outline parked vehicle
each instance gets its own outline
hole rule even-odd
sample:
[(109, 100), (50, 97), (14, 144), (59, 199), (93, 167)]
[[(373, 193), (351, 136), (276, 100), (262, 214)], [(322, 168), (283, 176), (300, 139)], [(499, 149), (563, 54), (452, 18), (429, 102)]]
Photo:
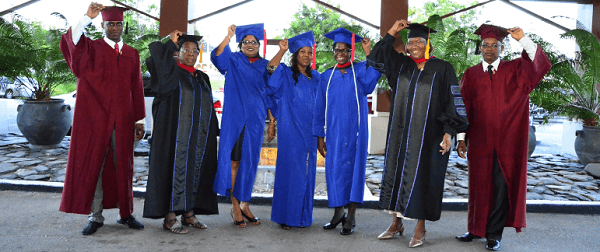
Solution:
[(531, 114), (532, 116), (533, 122), (537, 122), (541, 124), (542, 123), (546, 121), (549, 117), (549, 113), (545, 110), (541, 108), (537, 108), (533, 110), (532, 110)]
[(9, 78), (5, 77), (0, 77), (0, 96), (9, 99), (18, 98), (16, 97), (28, 98), (32, 96), (33, 85), (27, 78), (23, 77), (17, 77), (13, 83)]

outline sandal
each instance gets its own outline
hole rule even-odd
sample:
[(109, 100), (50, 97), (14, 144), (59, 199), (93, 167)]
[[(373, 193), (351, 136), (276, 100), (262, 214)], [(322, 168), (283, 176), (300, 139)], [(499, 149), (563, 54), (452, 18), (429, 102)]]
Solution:
[[(203, 223), (201, 223), (195, 215), (187, 216), (184, 214), (182, 214), (182, 225), (187, 226), (191, 225), (192, 226), (195, 228), (200, 229), (207, 229), (207, 225)], [(192, 219), (192, 221), (191, 222), (188, 220)]]
[(233, 220), (233, 224), (239, 228), (244, 228), (246, 227), (246, 223), (243, 218), (242, 221), (236, 221), (233, 215), (233, 208), (230, 213)]
[(247, 220), (251, 225), (255, 225), (256, 226), (261, 224), (260, 221), (260, 219), (256, 217), (252, 218), (251, 218), (242, 211), (241, 212), (241, 213), (245, 220)]
[(171, 220), (163, 220), (163, 229), (171, 231), (172, 233), (179, 234), (187, 234), (188, 232), (188, 230), (187, 230), (183, 227), (181, 222), (176, 219), (178, 218), (175, 218)]
[(285, 230), (290, 230), (291, 228), (292, 227), (287, 225), (283, 223), (279, 225), (281, 226), (281, 228)]

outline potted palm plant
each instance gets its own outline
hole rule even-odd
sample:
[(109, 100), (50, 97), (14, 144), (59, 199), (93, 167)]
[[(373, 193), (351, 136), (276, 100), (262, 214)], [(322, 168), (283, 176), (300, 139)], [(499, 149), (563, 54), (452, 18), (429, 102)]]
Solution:
[[(583, 121), (583, 130), (576, 131), (575, 151), (580, 161), (584, 166), (590, 163), (600, 163), (600, 129), (599, 125), (600, 107), (600, 45), (594, 35), (585, 30), (575, 29), (562, 34), (562, 38), (575, 40), (580, 49), (572, 60), (551, 50), (546, 51), (553, 67), (547, 76), (531, 94), (532, 102), (550, 112), (556, 111), (571, 118), (576, 118)], [(542, 47), (547, 43), (541, 41)]]
[[(72, 112), (70, 106), (64, 104), (64, 100), (50, 98), (55, 87), (65, 81), (74, 80), (74, 76), (70, 72), (68, 67), (63, 58), (58, 45), (64, 29), (45, 29), (40, 23), (24, 21), (19, 15), (13, 15), (11, 23), (0, 18), (0, 32), (3, 36), (0, 43), (7, 46), (0, 51), (0, 58), (16, 59), (16, 67), (9, 72), (5, 72), (6, 76), (15, 80), (15, 84), (29, 90), (30, 96), (23, 100), (23, 104), (18, 106), (17, 124), (21, 132), (32, 146), (54, 146), (59, 144), (67, 133), (71, 125)], [(4, 61), (0, 64), (5, 66), (13, 63)]]

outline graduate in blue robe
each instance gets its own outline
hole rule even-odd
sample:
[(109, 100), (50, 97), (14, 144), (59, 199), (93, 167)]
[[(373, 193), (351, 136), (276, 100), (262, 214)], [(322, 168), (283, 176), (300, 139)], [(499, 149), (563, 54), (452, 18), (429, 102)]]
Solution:
[[(310, 226), (313, 221), (312, 214), (316, 173), (317, 151), (317, 139), (312, 133), (312, 122), (314, 107), (314, 103), (320, 81), (320, 74), (312, 68), (314, 37), (311, 31), (280, 42), (280, 51), (269, 63), (269, 71), (275, 70), (268, 81), (267, 94), (275, 96), (277, 103), (277, 112), (276, 116), (278, 123), (278, 150), (271, 216), (271, 220), (281, 225), (282, 229), (290, 229), (291, 226), (298, 227)], [(288, 47), (292, 57), (290, 67), (280, 62)]]
[[(335, 213), (331, 221), (323, 226), (326, 229), (334, 229), (339, 223), (343, 223), (342, 235), (347, 235), (353, 232), (356, 205), (363, 202), (368, 139), (368, 105), (366, 96), (373, 91), (381, 74), (364, 62), (355, 63), (350, 60), (352, 36), (356, 42), (360, 41), (366, 55), (370, 53), (370, 42), (369, 38), (364, 39), (342, 28), (340, 28), (324, 35), (334, 41), (334, 55), (337, 65), (321, 74), (321, 83), (317, 95), (313, 120), (313, 134), (318, 137), (318, 149), (322, 156), (326, 156), (326, 176), (328, 200), (329, 207), (335, 207)], [(348, 205), (348, 213), (347, 220), (343, 207)]]
[[(218, 166), (213, 189), (218, 194), (230, 196), (232, 201), (232, 216), (235, 225), (241, 228), (246, 226), (244, 219), (254, 225), (260, 224), (259, 219), (252, 214), (247, 204), (250, 200), (258, 165), (263, 138), (265, 120), (267, 116), (267, 109), (270, 103), (266, 94), (266, 83), (269, 77), (266, 71), (268, 61), (259, 55), (260, 41), (264, 36), (263, 24), (256, 24), (237, 27), (233, 24), (228, 29), (228, 34), (221, 43), (218, 48), (211, 53), (211, 61), (221, 73), (225, 75), (223, 112), (221, 124), (221, 130), (218, 157)], [(230, 39), (235, 34), (240, 52), (232, 52), (228, 44)]]

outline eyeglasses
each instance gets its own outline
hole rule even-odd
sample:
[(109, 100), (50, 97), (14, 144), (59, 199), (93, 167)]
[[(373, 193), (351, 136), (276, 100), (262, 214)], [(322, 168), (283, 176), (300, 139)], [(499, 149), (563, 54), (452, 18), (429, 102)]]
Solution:
[(425, 45), (426, 41), (427, 40), (422, 39), (420, 40), (418, 40), (414, 41), (416, 40), (410, 41), (409, 39), (409, 43), (408, 41), (407, 46), (419, 46), (421, 47)]
[(245, 45), (249, 45), (249, 44), (254, 46), (258, 45), (258, 42), (256, 41), (251, 41), (245, 40), (241, 42), (243, 43), (241, 44)]
[(351, 50), (349, 49), (335, 49), (333, 50), (334, 54), (344, 53), (347, 54), (351, 52)]
[(481, 45), (481, 48), (484, 49), (498, 49), (496, 48), (500, 47), (502, 46), (498, 44), (494, 44), (488, 45), (489, 44), (485, 44)]
[(115, 26), (121, 28), (119, 27), (123, 27), (123, 22), (121, 21), (119, 22), (108, 22), (107, 21), (106, 26), (110, 28), (114, 28)]
[(200, 51), (198, 50), (192, 50), (182, 49), (181, 52), (183, 54), (192, 53), (196, 55), (199, 55)]

